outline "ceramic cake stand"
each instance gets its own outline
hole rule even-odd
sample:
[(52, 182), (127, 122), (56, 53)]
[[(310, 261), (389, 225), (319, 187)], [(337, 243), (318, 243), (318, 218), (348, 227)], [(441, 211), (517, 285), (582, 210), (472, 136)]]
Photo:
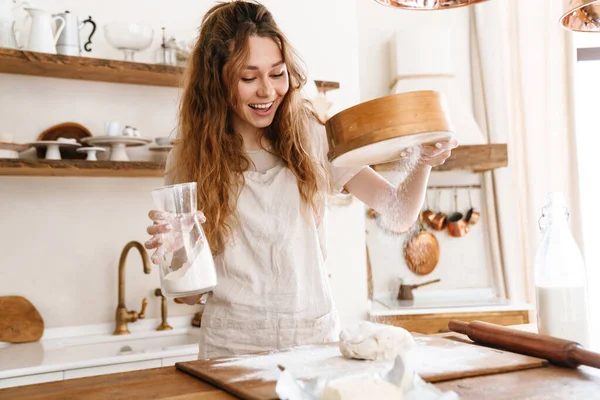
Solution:
[(139, 137), (119, 136), (94, 136), (92, 137), (80, 139), (83, 142), (91, 146), (103, 146), (111, 148), (109, 159), (111, 161), (130, 161), (126, 152), (126, 147), (131, 147), (142, 146), (152, 142), (153, 140)]
[(24, 151), (31, 147), (29, 146), (31, 145), (8, 142), (0, 142), (0, 158), (15, 158), (13, 159), (19, 158), (19, 153)]
[(62, 141), (37, 141), (29, 143), (28, 144), (34, 147), (46, 147), (45, 160), (60, 160), (62, 159), (60, 151), (60, 147), (66, 148), (69, 147), (79, 147), (82, 145), (79, 143), (68, 142)]
[(97, 161), (97, 158), (96, 153), (99, 152), (105, 152), (106, 150), (105, 148), (101, 147), (83, 147), (78, 149), (75, 151), (82, 153), (86, 153), (86, 160), (89, 161)]

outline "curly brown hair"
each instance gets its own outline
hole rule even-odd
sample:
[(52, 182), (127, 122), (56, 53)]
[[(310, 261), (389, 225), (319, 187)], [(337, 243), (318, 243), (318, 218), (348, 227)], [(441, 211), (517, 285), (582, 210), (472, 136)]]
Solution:
[(245, 183), (243, 173), (252, 164), (244, 148), (242, 135), (232, 129), (231, 114), (231, 105), (237, 101), (237, 85), (248, 56), (248, 38), (253, 35), (271, 38), (279, 45), (288, 71), (290, 87), (278, 109), (271, 125), (263, 130), (262, 134), (272, 146), (270, 151), (279, 156), (296, 177), (300, 194), (304, 205), (308, 205), (316, 215), (324, 199), (322, 188), (327, 187), (326, 169), (315, 144), (321, 140), (315, 136), (311, 125), (316, 122), (313, 112), (300, 91), (307, 81), (304, 65), (279, 28), (267, 8), (256, 2), (236, 0), (230, 2), (220, 3), (211, 8), (203, 18), (195, 47), (188, 62), (179, 116), (179, 134), (174, 151), (175, 161), (171, 172), (176, 182), (197, 182), (198, 206), (206, 215), (205, 231), (212, 250), (215, 254), (221, 253), (231, 236), (236, 219), (235, 212), (240, 191)]

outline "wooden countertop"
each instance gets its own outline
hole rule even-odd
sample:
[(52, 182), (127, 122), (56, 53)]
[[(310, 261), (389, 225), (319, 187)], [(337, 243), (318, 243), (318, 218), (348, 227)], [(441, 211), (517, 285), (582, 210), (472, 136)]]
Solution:
[(179, 370), (174, 366), (166, 367), (106, 375), (66, 380), (11, 388), (0, 390), (0, 399), (60, 400), (69, 399), (109, 400), (162, 399), (178, 400), (199, 399), (231, 400), (236, 398)]
[[(0, 399), (47, 400), (79, 399), (92, 400), (108, 399), (115, 400), (159, 399), (166, 400), (192, 400), (199, 399), (230, 400), (238, 398), (171, 366), (160, 368), (82, 378), (4, 389), (0, 390)], [(584, 367), (569, 369), (551, 366), (547, 367), (477, 377), (452, 380), (434, 384), (442, 390), (452, 390), (459, 394), (461, 400), (515, 400), (519, 399), (536, 400), (584, 400), (600, 399), (600, 370)], [(530, 324), (513, 327), (535, 332), (535, 326)], [(456, 333), (450, 332), (432, 336), (447, 336), (466, 337)]]
[[(12, 388), (0, 390), (0, 399), (47, 400), (81, 399), (98, 400), (103, 399), (120, 400), (151, 399), (192, 400), (199, 399), (230, 400), (236, 398), (171, 366), (161, 368), (67, 380)], [(449, 381), (436, 384), (441, 390), (453, 390), (459, 394), (462, 400), (514, 400), (518, 399), (539, 400), (600, 399), (600, 376), (589, 373), (584, 369), (572, 370), (554, 367), (547, 367), (522, 371)]]

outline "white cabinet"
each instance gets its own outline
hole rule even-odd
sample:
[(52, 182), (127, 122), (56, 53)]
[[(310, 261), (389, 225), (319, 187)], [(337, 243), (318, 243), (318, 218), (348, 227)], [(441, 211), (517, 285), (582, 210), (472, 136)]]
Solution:
[(0, 379), (0, 389), (18, 386), (28, 385), (49, 382), (63, 380), (63, 371), (57, 371), (59, 372), (54, 372), (38, 374), (21, 376), (10, 378)]
[(199, 358), (195, 348), (191, 354), (185, 354), (178, 356), (167, 357), (121, 363), (102, 365), (91, 367), (80, 368), (36, 374), (26, 375), (0, 379), (0, 389), (62, 380), (117, 373), (172, 366), (179, 362), (194, 361)]

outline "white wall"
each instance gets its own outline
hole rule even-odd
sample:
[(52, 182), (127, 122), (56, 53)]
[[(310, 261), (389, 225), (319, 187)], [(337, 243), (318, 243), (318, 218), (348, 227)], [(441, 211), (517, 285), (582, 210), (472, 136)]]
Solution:
[[(103, 323), (113, 321), (117, 300), (117, 265), (121, 249), (130, 240), (145, 241), (146, 214), (152, 205), (149, 190), (162, 184), (159, 178), (84, 178), (0, 177), (0, 295), (21, 295), (27, 297), (40, 311), (48, 327)], [(17, 142), (33, 141), (46, 128), (65, 121), (78, 122), (89, 128), (94, 135), (102, 134), (103, 120), (115, 120), (138, 127), (146, 137), (167, 136), (175, 126), (178, 89), (67, 80), (0, 74), (0, 132), (14, 134)], [(265, 0), (282, 28), (307, 62), (310, 80), (318, 79), (339, 81), (342, 88), (331, 93), (332, 113), (359, 102), (359, 82), (356, 7), (343, 0), (306, 0), (301, 5), (285, 1)], [(180, 0), (176, 2), (139, 0), (117, 1), (40, 0), (34, 4), (56, 13), (67, 9), (85, 19), (90, 14), (99, 25), (89, 57), (121, 59), (121, 53), (109, 47), (104, 39), (101, 25), (113, 20), (138, 21), (151, 24), (157, 28), (156, 41), (150, 50), (137, 55), (137, 61), (153, 61), (161, 26), (176, 27), (176, 32), (192, 34), (203, 14), (215, 2), (206, 0)], [(334, 272), (332, 286), (344, 323), (355, 319), (365, 308), (366, 286), (363, 275), (357, 275), (364, 269), (364, 248), (360, 246), (345, 247), (347, 243), (364, 243), (364, 231), (359, 206), (333, 210), (330, 228), (329, 268)], [(157, 270), (147, 277), (143, 273), (138, 255), (128, 257), (126, 304), (131, 309), (138, 309), (142, 296), (149, 297), (148, 317), (158, 317), (161, 303), (151, 295), (158, 285)], [(169, 303), (170, 315), (192, 314), (195, 309)], [(132, 160), (153, 158), (145, 149), (133, 149), (130, 153)], [(335, 271), (352, 271), (352, 274), (340, 274)]]
[[(378, 297), (395, 297), (398, 291), (399, 277), (403, 279), (404, 283), (417, 283), (440, 278), (440, 282), (433, 285), (423, 287), (418, 291), (428, 291), (468, 289), (483, 289), (494, 288), (493, 276), (489, 249), (488, 224), (485, 218), (486, 212), (481, 190), (475, 188), (471, 193), (473, 204), (482, 214), (478, 223), (469, 227), (469, 232), (463, 237), (458, 238), (450, 236), (446, 230), (440, 231), (428, 230), (434, 234), (438, 242), (440, 250), (439, 260), (434, 270), (426, 276), (418, 276), (410, 271), (404, 257), (404, 248), (412, 232), (399, 235), (391, 234), (379, 228), (375, 220), (366, 219), (367, 240), (372, 269), (374, 294)], [(429, 190), (429, 198), (430, 210), (436, 212), (441, 211), (448, 215), (455, 211), (454, 200), (454, 192), (451, 188), (440, 190)], [(447, 185), (448, 181), (475, 185), (479, 184), (479, 177), (470, 173), (458, 172), (446, 172), (432, 175), (429, 185)], [(468, 190), (458, 189), (457, 197), (458, 211), (464, 213), (469, 209)], [(382, 173), (390, 180), (389, 175)], [(438, 207), (438, 194), (440, 194)]]
[[(468, 7), (432, 12), (400, 10), (381, 6), (374, 1), (358, 1), (359, 25), (361, 102), (392, 94), (390, 88), (399, 67), (404, 71), (411, 70), (409, 74), (430, 73), (450, 73), (456, 76), (449, 84), (448, 101), (461, 103), (467, 113), (472, 111), (470, 51), (469, 46), (469, 18)], [(483, 191), (475, 188), (471, 192), (474, 206), (481, 210), (483, 216), (478, 224), (471, 227), (469, 234), (462, 238), (453, 238), (445, 232), (434, 232), (440, 246), (440, 261), (430, 276), (418, 277), (408, 270), (404, 257), (404, 248), (408, 235), (395, 236), (385, 233), (371, 220), (366, 221), (367, 239), (372, 268), (374, 291), (375, 296), (387, 296), (397, 293), (399, 276), (410, 282), (418, 282), (440, 278), (440, 283), (419, 290), (433, 290), (491, 288), (495, 287), (491, 263), (487, 222), (485, 218)], [(466, 172), (440, 172), (431, 174), (430, 185), (477, 185), (481, 183), (479, 175)], [(395, 32), (413, 36), (415, 43), (423, 47), (417, 50), (395, 47)], [(460, 144), (479, 144), (485, 142), (479, 132), (468, 132), (457, 131), (456, 136)], [(447, 214), (454, 211), (453, 190), (443, 190), (441, 196), (441, 210)], [(458, 206), (461, 213), (469, 209), (467, 190), (459, 190)], [(419, 87), (419, 80), (401, 82), (408, 90), (428, 90), (429, 86)], [(435, 207), (437, 191), (430, 191), (430, 206)], [(445, 37), (436, 37), (440, 32), (449, 32), (451, 36), (448, 42)], [(448, 65), (430, 65), (426, 63), (438, 61)], [(448, 57), (432, 54), (426, 52), (446, 53)], [(449, 50), (437, 48), (447, 44), (451, 46)], [(423, 85), (431, 84), (427, 80)]]
[[(600, 139), (596, 133), (597, 128), (596, 109), (596, 100), (593, 94), (600, 86), (595, 78), (600, 65), (600, 61), (583, 61), (577, 63), (574, 72), (575, 111), (578, 161), (579, 169), (581, 208), (581, 214), (586, 216), (582, 221), (583, 239), (583, 254), (586, 265), (588, 284), (588, 295), (592, 332), (596, 332), (594, 336), (598, 339), (600, 330), (600, 292), (596, 288), (600, 287), (600, 272), (598, 255), (595, 250), (597, 245), (597, 228), (599, 219), (596, 212), (598, 199), (600, 192), (597, 183), (597, 169), (594, 149), (600, 144)], [(600, 36), (589, 33), (578, 33), (572, 35), (576, 47), (600, 47)]]
[[(466, 101), (469, 105), (471, 101), (468, 30), (469, 20), (467, 8), (461, 8), (432, 12), (400, 10), (383, 6), (372, 0), (358, 0), (359, 23), (358, 27), (360, 52), (360, 93), (362, 102), (390, 94), (389, 86), (395, 77), (394, 62), (391, 55), (394, 35), (397, 30), (402, 30), (410, 34), (411, 31), (421, 31), (423, 26), (431, 26), (433, 31), (436, 24), (450, 22), (452, 32), (451, 51), (453, 57), (457, 86), (463, 89)], [(419, 42), (419, 36), (415, 35), (414, 40)], [(423, 47), (423, 53), (431, 50)]]

